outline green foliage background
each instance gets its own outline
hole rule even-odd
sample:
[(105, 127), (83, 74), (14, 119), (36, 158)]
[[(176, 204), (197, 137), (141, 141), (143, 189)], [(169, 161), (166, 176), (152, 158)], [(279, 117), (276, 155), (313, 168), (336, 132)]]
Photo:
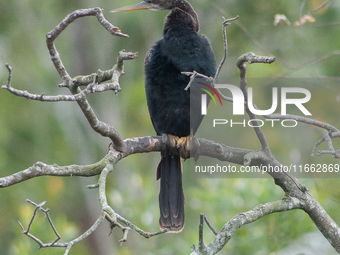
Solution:
[[(131, 37), (127, 38), (113, 37), (104, 30), (94, 17), (81, 18), (72, 24), (55, 42), (70, 75), (74, 76), (111, 68), (120, 49), (139, 53), (139, 58), (125, 63), (126, 76), (121, 77), (120, 83), (123, 89), (117, 96), (110, 92), (89, 96), (90, 101), (100, 119), (115, 126), (124, 138), (154, 134), (147, 110), (144, 92), (143, 58), (148, 49), (162, 36), (162, 24), (167, 11), (157, 12), (140, 11), (112, 14), (108, 11), (136, 2), (132, 0), (121, 1), (53, 0), (48, 1), (28, 0), (0, 1), (0, 82), (7, 81), (6, 61), (13, 67), (12, 86), (35, 93), (57, 94), (69, 93), (57, 85), (61, 82), (49, 57), (45, 42), (45, 34), (56, 26), (66, 15), (79, 8), (102, 7), (107, 19)], [(227, 18), (241, 15), (238, 21), (242, 26), (235, 23), (228, 27), (228, 39), (229, 55), (219, 80), (226, 83), (229, 78), (238, 78), (238, 70), (235, 65), (237, 57), (249, 51), (265, 55), (272, 54), (278, 59), (273, 65), (253, 65), (248, 68), (248, 77), (263, 78), (278, 76), (312, 78), (339, 76), (340, 54), (312, 64), (308, 63), (332, 52), (340, 50), (340, 4), (335, 0), (317, 13), (311, 12), (316, 21), (306, 26), (273, 26), (275, 14), (285, 14), (292, 23), (324, 2), (320, 0), (307, 0), (302, 9), (302, 1), (195, 0), (192, 4), (200, 18), (201, 30), (211, 41), (218, 62), (222, 58), (223, 50), (221, 27), (221, 15)], [(38, 161), (57, 165), (86, 164), (98, 161), (106, 154), (109, 140), (101, 137), (92, 131), (75, 103), (46, 103), (30, 101), (14, 96), (4, 90), (0, 90), (0, 176), (6, 176), (27, 168)], [(184, 171), (183, 179), (186, 199), (186, 226), (181, 234), (169, 234), (147, 239), (131, 231), (127, 243), (119, 245), (118, 241), (122, 233), (116, 228), (109, 237), (109, 226), (105, 224), (92, 236), (72, 249), (71, 254), (189, 254), (191, 245), (197, 245), (199, 213), (205, 213), (217, 231), (235, 215), (253, 208), (258, 204), (280, 199), (284, 195), (281, 189), (275, 186), (272, 179), (191, 179), (188, 171)], [(53, 220), (64, 242), (74, 238), (92, 225), (99, 213), (99, 204), (96, 190), (87, 190), (84, 185), (96, 183), (97, 177), (77, 178), (40, 177), (0, 190), (0, 254), (64, 254), (61, 249), (39, 249), (36, 243), (22, 235), (17, 220), (27, 226), (34, 208), (24, 201), (28, 198), (39, 203), (46, 200)], [(131, 156), (121, 161), (110, 175), (108, 186), (109, 201), (115, 211), (147, 231), (158, 231), (158, 184), (155, 180), (155, 171), (159, 158), (158, 153)], [(268, 216), (252, 224), (242, 227), (220, 254), (291, 254), (278, 252), (297, 242), (305, 233), (318, 231), (306, 214), (301, 211), (293, 211)], [(336, 222), (340, 224), (338, 179), (302, 179), (304, 183)], [(283, 162), (289, 162), (292, 155), (291, 143), (299, 139), (288, 139), (295, 134), (268, 131), (267, 135), (275, 156)], [(321, 108), (326, 109), (327, 115), (317, 117), (338, 127), (340, 87), (331, 92), (325, 88), (325, 94), (319, 94)], [(32, 233), (48, 242), (55, 238), (43, 214), (33, 225)], [(321, 130), (307, 128), (310, 135), (307, 150), (299, 152), (303, 163), (310, 163), (309, 154), (313, 144), (321, 138)], [(246, 137), (241, 133), (230, 135), (230, 144), (244, 140), (244, 148), (260, 148), (255, 134)], [(314, 241), (324, 244), (323, 254), (329, 254), (330, 245), (320, 233)], [(206, 228), (205, 243), (214, 237)], [(330, 156), (324, 156), (325, 162), (334, 162)]]

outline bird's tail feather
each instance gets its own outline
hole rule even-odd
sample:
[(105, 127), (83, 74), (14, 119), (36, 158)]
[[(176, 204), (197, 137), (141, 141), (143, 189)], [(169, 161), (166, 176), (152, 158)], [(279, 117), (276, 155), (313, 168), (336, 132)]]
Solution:
[(160, 190), (159, 199), (160, 215), (159, 224), (161, 229), (168, 229), (169, 232), (179, 232), (183, 229), (184, 225), (184, 198), (182, 184), (182, 165), (180, 160), (180, 156), (175, 156), (167, 155), (162, 158), (158, 165), (157, 172), (157, 180), (160, 179)]

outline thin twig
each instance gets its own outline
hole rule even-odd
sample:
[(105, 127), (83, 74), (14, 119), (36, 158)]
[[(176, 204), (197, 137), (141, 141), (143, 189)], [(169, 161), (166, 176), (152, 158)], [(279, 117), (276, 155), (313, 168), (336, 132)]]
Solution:
[(330, 0), (326, 1), (319, 6), (314, 9), (309, 11), (310, 12), (316, 12), (320, 10), (333, 1), (334, 0)]
[(94, 232), (99, 226), (103, 221), (105, 218), (105, 214), (102, 210), (99, 217), (91, 227), (81, 235), (73, 240), (66, 243), (65, 244), (67, 248), (65, 251), (64, 255), (67, 255), (72, 247), (76, 244), (82, 241)]
[(66, 29), (66, 27), (79, 18), (89, 16), (96, 16), (98, 20), (103, 26), (108, 31), (113, 35), (125, 37), (128, 37), (128, 35), (122, 34), (119, 28), (114, 26), (107, 21), (104, 17), (101, 8), (97, 7), (96, 8), (84, 9), (75, 10), (75, 11), (68, 15), (51, 31), (46, 34), (46, 40), (48, 49), (51, 56), (51, 59), (55, 66), (59, 74), (63, 81), (71, 81), (71, 78), (62, 62), (59, 54), (54, 44), (55, 39)]
[(198, 249), (201, 250), (203, 249), (204, 245), (203, 233), (204, 227), (204, 214), (201, 213), (200, 215), (199, 228), (199, 240)]
[(228, 19), (224, 19), (226, 18), (222, 17), (222, 21), (223, 19), (222, 24), (223, 39), (224, 45), (224, 54), (222, 59), (217, 69), (214, 79), (214, 83), (217, 83), (217, 80), (221, 70), (227, 57), (228, 53), (228, 47), (227, 38), (226, 27), (231, 24), (230, 21), (234, 21), (238, 19), (239, 18), (238, 14), (236, 17)]
[[(19, 221), (18, 221), (23, 233), (24, 234), (28, 236), (32, 239), (38, 243), (40, 248), (51, 247), (61, 247), (64, 245), (60, 244), (56, 245), (57, 242), (61, 237), (57, 231), (55, 227), (49, 214), (50, 209), (44, 209), (43, 207), (46, 203), (46, 201), (42, 202), (43, 203), (38, 204), (28, 199), (26, 201), (31, 204), (35, 206), (35, 208), (32, 214), (32, 216), (27, 228), (25, 231), (22, 225)], [(52, 229), (56, 236), (56, 239), (50, 243), (44, 244), (41, 240), (30, 233), (29, 232), (33, 223), (35, 217), (37, 212), (37, 210), (39, 210), (43, 212), (48, 220), (49, 223)]]
[(190, 76), (190, 78), (189, 82), (185, 88), (186, 89), (183, 89), (187, 91), (190, 88), (191, 84), (195, 81), (196, 77), (204, 78), (205, 79), (210, 83), (214, 84), (213, 82), (213, 78), (197, 72), (195, 70), (192, 72), (180, 72), (183, 74), (187, 76)]
[(319, 150), (317, 155), (319, 156), (323, 154), (330, 154), (335, 158), (340, 158), (340, 153), (339, 155), (340, 150), (335, 151), (334, 146), (333, 148), (332, 140), (330, 136), (330, 133), (325, 130), (324, 132), (323, 130), (323, 139), (320, 140), (317, 144), (317, 145), (315, 144), (313, 149), (322, 142), (325, 141), (327, 145), (328, 149), (329, 150)]
[[(251, 33), (239, 20), (235, 20), (235, 23), (244, 33), (254, 44), (256, 46), (263, 52), (268, 55), (271, 55), (271, 53), (268, 49), (264, 47), (262, 43), (255, 38)], [(230, 16), (228, 12), (223, 8), (217, 5), (216, 3), (212, 2), (211, 1), (211, 5), (222, 14), (226, 16)]]
[(311, 155), (311, 159), (313, 159), (315, 154), (315, 152), (318, 146), (323, 142), (324, 142), (324, 136), (323, 138), (316, 142), (313, 147)]
[(204, 215), (204, 219), (206, 223), (212, 232), (216, 235), (219, 233), (212, 227), (212, 226), (208, 220), (206, 216), (207, 215)]
[[(116, 93), (122, 90), (121, 89), (119, 83), (119, 77), (124, 74), (123, 61), (136, 58), (139, 54), (135, 53), (120, 51), (117, 58), (117, 63), (112, 69), (105, 71), (98, 70), (97, 73), (85, 76), (77, 76), (72, 79), (72, 86), (78, 87), (79, 86), (88, 86), (84, 89), (75, 94), (71, 95), (58, 95), (54, 96), (42, 94), (33, 94), (23, 90), (16, 89), (11, 86), (11, 82), (12, 70), (10, 66), (6, 64), (7, 69), (9, 70), (8, 79), (7, 83), (2, 86), (2, 88), (7, 90), (11, 93), (15, 95), (20, 97), (24, 97), (31, 100), (36, 100), (45, 102), (72, 101), (78, 101), (83, 99), (87, 95), (93, 93), (97, 93), (112, 90)], [(102, 83), (110, 79), (112, 79), (112, 83)], [(66, 87), (65, 83), (58, 85), (61, 87)]]
[(227, 35), (226, 31), (226, 27), (231, 24), (230, 21), (233, 21), (237, 20), (239, 16), (237, 15), (236, 17), (228, 19), (224, 19), (226, 18), (222, 17), (222, 28), (223, 34), (224, 50), (224, 54), (213, 79), (212, 78), (202, 74), (198, 73), (194, 70), (193, 72), (182, 72), (182, 74), (186, 74), (184, 75), (190, 76), (190, 80), (184, 90), (188, 90), (193, 82), (197, 76), (200, 77), (207, 79), (207, 80), (211, 81), (212, 84), (216, 84), (217, 82), (218, 77), (226, 59), (228, 54)]
[(122, 223), (126, 225), (133, 230), (138, 233), (142, 236), (146, 238), (148, 238), (162, 234), (166, 233), (168, 231), (167, 229), (159, 230), (161, 231), (151, 232), (147, 232), (141, 229), (131, 222), (125, 219), (125, 218), (118, 214), (116, 214), (117, 220)]
[[(274, 62), (276, 58), (272, 57), (262, 56), (258, 56), (251, 52), (244, 54), (238, 58), (237, 62), (237, 66), (240, 70), (240, 87), (244, 95), (245, 101), (246, 103), (247, 101), (248, 96), (247, 92), (246, 87), (247, 86), (246, 73), (247, 68), (245, 64), (246, 62), (250, 64), (255, 63), (267, 63), (269, 64)], [(267, 140), (257, 120), (257, 119), (256, 115), (251, 112), (246, 105), (246, 110), (252, 122), (252, 125), (259, 140), (261, 144), (262, 150), (264, 150), (268, 153), (271, 154), (269, 145)]]
[(7, 63), (5, 65), (8, 70), (9, 75), (8, 73), (7, 83), (3, 85), (7, 85), (9, 88), (11, 85), (12, 73), (12, 69), (10, 65)]
[(197, 77), (198, 73), (194, 70), (193, 72), (180, 72), (183, 74), (189, 76), (190, 74), (190, 79), (188, 84), (187, 85), (184, 89), (186, 91), (189, 89), (192, 83), (195, 79)]

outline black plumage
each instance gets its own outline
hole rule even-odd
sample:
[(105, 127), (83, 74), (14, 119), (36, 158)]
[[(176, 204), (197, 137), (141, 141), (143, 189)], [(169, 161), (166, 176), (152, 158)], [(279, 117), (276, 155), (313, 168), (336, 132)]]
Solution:
[[(197, 33), (199, 29), (199, 23), (196, 12), (188, 2), (183, 0), (149, 0), (138, 4), (118, 9), (114, 11), (124, 11), (140, 9), (148, 9), (157, 10), (172, 9), (166, 18), (163, 31), (163, 38), (157, 42), (148, 52), (145, 59), (145, 88), (148, 108), (153, 125), (157, 135), (169, 134), (179, 137), (183, 137), (195, 134), (203, 118), (200, 114), (200, 97), (195, 102), (194, 107), (198, 117), (193, 120), (190, 125), (190, 111), (193, 115), (193, 109), (190, 110), (190, 89), (186, 91), (185, 88), (189, 81), (189, 77), (181, 73), (185, 71), (190, 72), (195, 71), (208, 76), (214, 76), (216, 71), (215, 58), (208, 39), (204, 36)], [(166, 228), (171, 232), (180, 232), (184, 226), (184, 198), (182, 186), (182, 167), (178, 153), (163, 151), (161, 160), (157, 169), (157, 179), (161, 179), (159, 199), (160, 211), (160, 217), (159, 224), (162, 229)]]

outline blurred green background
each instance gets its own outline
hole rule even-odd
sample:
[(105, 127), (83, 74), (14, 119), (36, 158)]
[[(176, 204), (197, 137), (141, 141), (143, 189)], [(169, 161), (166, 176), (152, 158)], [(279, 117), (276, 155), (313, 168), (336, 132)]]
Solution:
[[(130, 0), (123, 1), (51, 0), (47, 1), (29, 0), (0, 1), (0, 82), (7, 82), (6, 62), (13, 67), (12, 86), (35, 93), (56, 94), (69, 93), (65, 89), (57, 87), (61, 81), (50, 60), (45, 41), (45, 34), (52, 29), (69, 13), (79, 8), (102, 7), (107, 19), (131, 37), (127, 38), (112, 37), (93, 17), (81, 18), (69, 26), (56, 41), (56, 46), (69, 73), (73, 76), (109, 69), (115, 62), (118, 51), (123, 50), (140, 53), (138, 59), (124, 63), (126, 75), (119, 80), (123, 91), (117, 95), (112, 92), (90, 95), (89, 99), (97, 115), (101, 120), (113, 125), (121, 132), (123, 138), (154, 135), (147, 109), (144, 91), (143, 62), (145, 53), (162, 35), (163, 20), (168, 11), (156, 12), (140, 11), (111, 14), (110, 10), (137, 2)], [(221, 16), (228, 18), (240, 15), (238, 22), (227, 27), (229, 55), (219, 79), (219, 83), (227, 83), (228, 78), (238, 78), (238, 72), (235, 63), (238, 56), (249, 51), (259, 54), (276, 56), (277, 61), (270, 65), (251, 65), (248, 69), (248, 77), (257, 78), (284, 77), (307, 78), (338, 77), (340, 64), (340, 1), (333, 1), (320, 11), (311, 13), (316, 21), (303, 26), (273, 25), (275, 14), (284, 14), (292, 24), (324, 2), (320, 0), (294, 1), (197, 0), (191, 2), (198, 14), (201, 24), (201, 32), (209, 38), (218, 62), (222, 58), (223, 50), (221, 27)], [(0, 176), (6, 176), (27, 168), (38, 161), (57, 165), (86, 164), (98, 161), (106, 154), (109, 141), (92, 131), (76, 104), (71, 102), (47, 103), (32, 101), (17, 97), (4, 90), (0, 90)], [(188, 163), (184, 163), (183, 181), (186, 200), (186, 224), (182, 233), (168, 234), (146, 239), (131, 230), (127, 243), (121, 245), (117, 242), (123, 234), (116, 228), (110, 237), (108, 224), (104, 223), (92, 236), (73, 247), (70, 254), (122, 254), (189, 254), (191, 245), (197, 245), (199, 213), (205, 213), (217, 231), (234, 215), (251, 209), (260, 203), (281, 199), (284, 194), (271, 179), (190, 179)], [(97, 190), (88, 190), (84, 186), (96, 183), (98, 177), (81, 178), (40, 177), (0, 190), (0, 254), (12, 255), (39, 254), (64, 254), (62, 249), (51, 248), (39, 250), (36, 243), (22, 234), (17, 219), (26, 227), (34, 208), (24, 200), (28, 198), (38, 203), (46, 201), (53, 221), (64, 242), (78, 236), (94, 223), (100, 213)], [(308, 254), (332, 254), (332, 248), (303, 211), (292, 211), (270, 215), (254, 223), (240, 228), (220, 254), (295, 254), (301, 252)], [(158, 153), (131, 156), (119, 162), (108, 181), (108, 199), (114, 210), (146, 231), (158, 231), (158, 201), (159, 183), (155, 181), (155, 170), (160, 157)], [(266, 133), (276, 158), (283, 162), (289, 162), (299, 154), (300, 163), (313, 163), (309, 158), (312, 145), (322, 137), (322, 130), (305, 126), (310, 136), (305, 139), (298, 139), (296, 135), (271, 129)], [(339, 179), (301, 179), (304, 183), (336, 222), (340, 224), (340, 200)], [(313, 112), (313, 116), (340, 128), (339, 111), (340, 88), (325, 88), (325, 92), (314, 96), (320, 100)], [(39, 214), (31, 232), (46, 242), (52, 241), (54, 237), (46, 218)], [(241, 129), (228, 136), (231, 145), (242, 141), (245, 148), (258, 149), (259, 143), (255, 135), (243, 136)], [(205, 243), (212, 241), (213, 234), (205, 227)], [(335, 51), (339, 54), (320, 61), (313, 61)], [(297, 150), (294, 143), (306, 143), (305, 151)], [(327, 154), (323, 159), (326, 163), (335, 161)]]

